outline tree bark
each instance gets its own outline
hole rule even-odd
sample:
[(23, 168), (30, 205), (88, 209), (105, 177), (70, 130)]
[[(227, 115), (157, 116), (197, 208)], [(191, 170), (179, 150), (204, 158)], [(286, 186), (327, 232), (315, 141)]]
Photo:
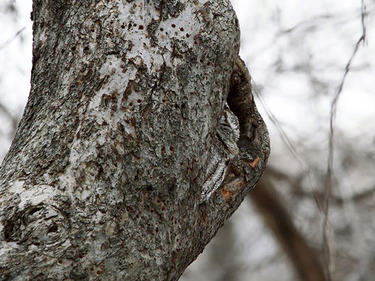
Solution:
[[(249, 74), (238, 57), (239, 43), (239, 29), (235, 14), (228, 0), (116, 1), (33, 0), (33, 62), (30, 97), (12, 145), (0, 168), (0, 280), (177, 280), (184, 270), (197, 256), (242, 201), (248, 190), (256, 184), (265, 166), (269, 152), (268, 133), (252, 99)], [(225, 109), (227, 97), (230, 108), (239, 119), (240, 133), (237, 154), (212, 157), (212, 146), (218, 141), (217, 127)], [(225, 164), (225, 176), (209, 197), (202, 198), (202, 185), (208, 186), (207, 168), (213, 160)]]

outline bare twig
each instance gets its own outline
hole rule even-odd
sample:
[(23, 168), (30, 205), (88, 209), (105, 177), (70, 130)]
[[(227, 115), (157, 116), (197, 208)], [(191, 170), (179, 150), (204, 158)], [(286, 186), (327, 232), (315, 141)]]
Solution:
[(13, 135), (17, 127), (19, 119), (16, 117), (0, 102), (0, 113), (4, 114), (4, 116), (10, 120), (12, 124), (12, 129), (13, 131)]
[(303, 27), (310, 26), (316, 24), (316, 22), (320, 22), (319, 23), (323, 20), (327, 20), (332, 18), (334, 16), (331, 14), (327, 14), (323, 15), (317, 16), (301, 22), (297, 24), (292, 27), (281, 31), (282, 34), (285, 34), (290, 33), (294, 31)]
[(313, 180), (313, 174), (310, 167), (308, 166), (297, 151), (294, 144), (285, 132), (281, 126), (279, 122), (272, 112), (268, 107), (261, 94), (259, 89), (256, 84), (252, 78), (252, 89), (254, 94), (259, 100), (265, 110), (267, 115), (276, 128), (289, 150), (296, 159), (300, 165), (302, 169), (307, 176), (310, 187), (314, 195), (314, 198), (319, 209), (321, 212), (323, 209), (322, 203), (320, 200), (315, 194), (319, 194)]
[[(341, 206), (346, 203), (348, 202), (352, 202), (359, 203), (364, 200), (368, 200), (369, 198), (375, 194), (375, 189), (373, 186), (373, 188), (365, 190), (361, 192), (356, 193), (350, 196), (344, 197), (330, 194), (330, 203), (337, 204), (335, 205)], [(292, 192), (295, 195), (299, 197), (305, 197), (310, 198), (314, 195), (317, 196), (322, 199), (325, 197), (325, 193), (311, 194), (310, 192), (306, 192), (300, 189), (293, 189)]]
[(328, 228), (329, 228), (329, 221), (328, 217), (329, 211), (329, 205), (332, 187), (333, 173), (334, 145), (334, 130), (335, 128), (334, 123), (337, 111), (337, 105), (340, 97), (348, 74), (353, 60), (359, 49), (360, 44), (366, 40), (366, 27), (365, 23), (366, 15), (366, 6), (364, 0), (362, 0), (361, 7), (361, 13), (362, 33), (356, 43), (353, 51), (346, 65), (344, 73), (333, 99), (331, 103), (330, 123), (329, 140), (329, 149), (325, 185), (324, 206), (323, 241), (323, 247), (325, 263), (327, 267), (326, 270), (327, 279), (331, 281), (331, 252), (330, 248)]
[(14, 36), (10, 38), (0, 45), (0, 51), (5, 48), (22, 33), (25, 29), (25, 27), (24, 27), (18, 31)]
[[(280, 34), (282, 35), (286, 35), (301, 29), (308, 29), (322, 23), (322, 21), (335, 20), (336, 20), (336, 23), (340, 23), (345, 22), (354, 18), (357, 18), (358, 15), (363, 15), (363, 9), (361, 8), (358, 13), (356, 12), (349, 15), (324, 14), (313, 17), (306, 20), (304, 20), (291, 27), (290, 28), (281, 30)], [(366, 11), (367, 14), (374, 11), (375, 7), (374, 6), (370, 6)]]

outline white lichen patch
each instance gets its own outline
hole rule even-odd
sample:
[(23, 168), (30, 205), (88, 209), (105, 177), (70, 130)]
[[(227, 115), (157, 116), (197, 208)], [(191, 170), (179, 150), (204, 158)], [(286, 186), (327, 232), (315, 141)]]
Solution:
[(89, 106), (89, 109), (97, 109), (100, 105), (102, 101), (102, 94), (108, 94), (111, 92), (118, 92), (119, 95), (122, 94), (130, 80), (134, 80), (137, 69), (129, 67), (126, 72), (123, 71), (124, 67), (124, 61), (116, 56), (110, 54), (106, 59), (105, 63), (101, 67), (99, 71), (100, 73), (100, 79), (107, 77), (109, 79), (105, 86), (95, 95)]
[(0, 263), (0, 267), (2, 267), (2, 265), (7, 265), (8, 261), (11, 257), (10, 253), (13, 252), (20, 247), (16, 242), (9, 242), (1, 241), (0, 244), (0, 258), (1, 256)]
[(197, 17), (199, 12), (196, 11), (203, 7), (201, 2), (196, 6), (190, 2), (186, 4), (185, 9), (181, 11), (180, 15), (177, 19), (175, 18), (170, 18), (160, 23), (160, 27), (157, 34), (159, 41), (159, 46), (160, 46), (169, 50), (172, 51), (171, 40), (173, 38), (179, 39), (184, 41), (188, 46), (193, 47), (194, 45), (194, 38), (198, 33), (202, 25), (196, 21), (192, 21), (192, 18)]
[(52, 201), (54, 196), (55, 196), (59, 193), (56, 188), (51, 186), (45, 185), (38, 185), (40, 186), (36, 186), (32, 189), (24, 189), (20, 192), (18, 193), (20, 196), (20, 201), (18, 205), (18, 206), (21, 210), (26, 205), (37, 205), (41, 203), (45, 203), (49, 201)]
[(23, 192), (24, 190), (24, 183), (26, 182), (18, 180), (16, 181), (12, 184), (11, 185), (9, 189), (9, 194), (13, 195), (14, 194), (19, 194)]

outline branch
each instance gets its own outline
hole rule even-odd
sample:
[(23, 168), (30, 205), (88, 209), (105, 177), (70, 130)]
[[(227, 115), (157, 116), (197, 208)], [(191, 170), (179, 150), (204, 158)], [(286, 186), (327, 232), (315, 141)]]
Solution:
[(267, 179), (267, 175), (264, 175), (254, 190), (250, 194), (249, 198), (255, 205), (266, 224), (273, 233), (276, 239), (287, 254), (301, 280), (306, 281), (326, 281), (323, 268), (314, 252), (309, 248), (305, 239), (295, 226), (290, 215), (284, 206), (271, 181)]
[[(12, 129), (14, 133), (16, 129), (19, 121), (17, 117), (13, 116), (13, 114), (9, 111), (10, 110), (6, 107), (0, 102), (0, 112), (1, 112), (10, 120), (12, 124)], [(13, 133), (12, 135), (14, 135)]]
[(25, 27), (24, 27), (18, 31), (12, 38), (10, 38), (4, 42), (5, 43), (0, 44), (0, 51), (5, 48), (10, 44), (12, 43), (12, 41), (16, 39), (23, 31), (24, 29), (25, 31)]
[(327, 265), (326, 273), (328, 277), (328, 280), (331, 280), (331, 252), (329, 242), (329, 235), (328, 231), (329, 225), (329, 206), (332, 189), (333, 172), (334, 150), (334, 130), (335, 128), (334, 123), (337, 111), (337, 107), (338, 103), (340, 97), (348, 74), (350, 70), (351, 65), (359, 49), (360, 44), (366, 40), (366, 26), (365, 21), (367, 13), (366, 12), (366, 6), (364, 0), (362, 0), (361, 11), (361, 15), (362, 33), (356, 43), (353, 51), (345, 67), (345, 71), (337, 89), (336, 93), (331, 103), (330, 124), (328, 152), (328, 157), (325, 184), (324, 206), (323, 211), (325, 218), (323, 224), (323, 245), (325, 261), (326, 267)]

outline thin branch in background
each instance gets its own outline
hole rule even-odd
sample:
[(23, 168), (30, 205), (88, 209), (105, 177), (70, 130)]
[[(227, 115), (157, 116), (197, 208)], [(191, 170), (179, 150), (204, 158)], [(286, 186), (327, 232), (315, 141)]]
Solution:
[(366, 26), (365, 22), (367, 13), (366, 12), (366, 8), (365, 1), (363, 0), (361, 2), (361, 15), (362, 33), (360, 37), (357, 41), (355, 45), (354, 49), (346, 65), (344, 73), (333, 99), (331, 103), (330, 123), (329, 140), (329, 148), (325, 184), (324, 207), (323, 239), (323, 249), (326, 268), (327, 281), (331, 280), (332, 271), (331, 256), (331, 252), (329, 240), (329, 218), (328, 220), (330, 198), (332, 189), (333, 173), (334, 147), (334, 130), (335, 128), (334, 123), (337, 111), (337, 105), (340, 97), (348, 74), (350, 70), (351, 65), (359, 49), (360, 44), (366, 41)]
[[(334, 195), (331, 194), (330, 199), (330, 204), (334, 204), (340, 206), (340, 207), (346, 203), (351, 202), (353, 202), (357, 204), (361, 204), (362, 201), (367, 200), (372, 196), (375, 194), (375, 187), (372, 188), (349, 196), (345, 197)], [(295, 189), (295, 188), (292, 190), (292, 194), (298, 197), (302, 197), (311, 198), (311, 193), (303, 191), (302, 189)], [(325, 193), (319, 193), (318, 196), (324, 199)]]
[(4, 114), (4, 116), (10, 120), (12, 125), (13, 133), (14, 133), (17, 127), (19, 119), (11, 113), (8, 109), (9, 108), (5, 107), (0, 101), (0, 113)]
[(18, 118), (11, 113), (7, 107), (5, 107), (0, 101), (0, 112), (6, 116), (4, 117), (6, 117), (11, 121), (13, 130), (14, 131), (16, 130), (18, 123)]
[(358, 14), (357, 13), (348, 15), (325, 14), (313, 17), (307, 20), (302, 21), (291, 27), (287, 29), (282, 29), (280, 32), (281, 35), (285, 35), (299, 30), (302, 29), (308, 29), (322, 24), (322, 21), (335, 20), (339, 23), (342, 24), (342, 23), (352, 19), (357, 18), (358, 15), (367, 15), (369, 13), (374, 11), (375, 10), (375, 6), (373, 5), (369, 7), (370, 8), (366, 7), (366, 13), (364, 14), (364, 10), (361, 8), (358, 12)]
[(281, 34), (285, 34), (293, 32), (298, 29), (315, 25), (318, 21), (320, 24), (322, 20), (328, 20), (332, 18), (334, 16), (331, 14), (324, 14), (326, 15), (322, 15), (311, 18), (309, 20), (303, 21), (290, 28), (286, 29), (281, 31)]
[(324, 274), (324, 269), (319, 260), (316, 254), (308, 245), (306, 240), (296, 227), (290, 215), (279, 196), (271, 180), (269, 180), (270, 176), (267, 176), (268, 170), (266, 170), (264, 175), (258, 183), (258, 187), (252, 190), (249, 197), (255, 205), (258, 210), (259, 214), (261, 214), (265, 223), (272, 232), (279, 243), (281, 247), (288, 256), (296, 272), (300, 278), (300, 280), (307, 281), (326, 281)]
[(261, 94), (259, 89), (256, 84), (252, 78), (252, 88), (255, 95), (259, 100), (265, 110), (267, 115), (271, 121), (275, 126), (280, 135), (281, 135), (282, 139), (287, 146), (289, 150), (296, 159), (300, 165), (302, 169), (307, 176), (310, 187), (314, 195), (315, 201), (320, 211), (323, 211), (323, 206), (321, 201), (317, 195), (318, 194), (318, 190), (315, 185), (313, 181), (313, 174), (310, 167), (308, 166), (297, 151), (294, 144), (285, 132), (277, 119), (267, 105)]
[[(14, 133), (17, 127), (19, 119), (13, 115), (8, 109), (9, 108), (5, 107), (1, 102), (0, 104), (0, 112), (6, 117), (10, 120), (11, 120), (13, 132), (12, 133), (14, 136)], [(26, 27), (23, 27), (12, 37), (5, 41), (4, 43), (0, 44), (0, 51), (4, 49), (8, 46), (24, 31)]]
[(12, 38), (10, 38), (0, 45), (0, 51), (5, 48), (22, 33), (25, 29), (25, 27), (24, 27), (18, 31)]

